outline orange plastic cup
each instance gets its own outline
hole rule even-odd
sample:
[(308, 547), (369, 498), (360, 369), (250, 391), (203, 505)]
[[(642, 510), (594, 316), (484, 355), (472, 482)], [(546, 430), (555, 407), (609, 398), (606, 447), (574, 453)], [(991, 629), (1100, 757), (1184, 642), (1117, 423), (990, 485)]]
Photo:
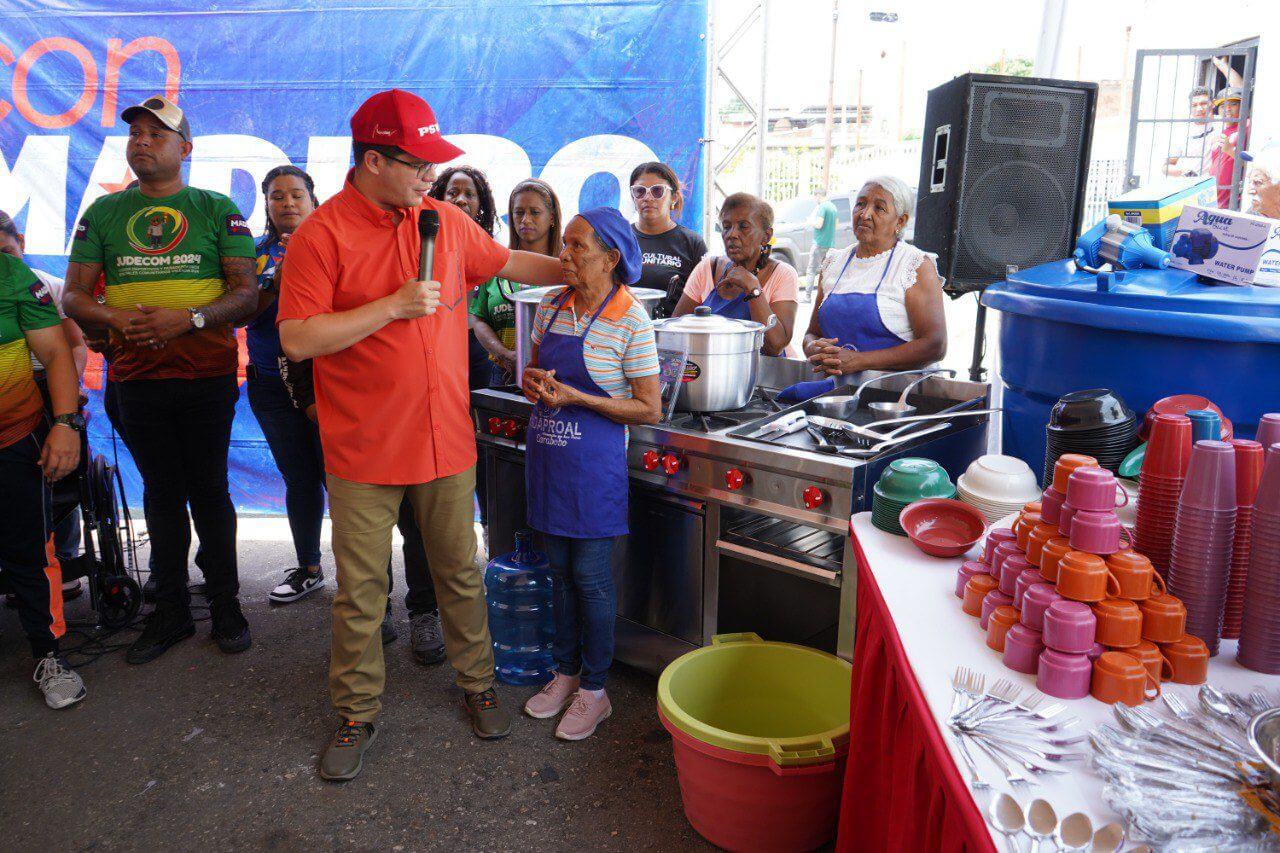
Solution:
[(1056, 536), (1047, 541), (1042, 548), (1040, 566), (1041, 575), (1049, 582), (1056, 583), (1059, 575), (1060, 560), (1073, 550), (1070, 545), (1068, 537)]
[(1094, 662), (1090, 688), (1091, 696), (1107, 704), (1122, 703), (1131, 706), (1139, 706), (1145, 701), (1158, 697), (1160, 693), (1160, 680), (1153, 677), (1141, 661), (1133, 656), (1122, 652), (1106, 651)]
[(976, 618), (981, 616), (982, 602), (987, 594), (998, 587), (998, 581), (993, 577), (984, 573), (972, 576), (966, 584), (962, 607), (963, 612)]

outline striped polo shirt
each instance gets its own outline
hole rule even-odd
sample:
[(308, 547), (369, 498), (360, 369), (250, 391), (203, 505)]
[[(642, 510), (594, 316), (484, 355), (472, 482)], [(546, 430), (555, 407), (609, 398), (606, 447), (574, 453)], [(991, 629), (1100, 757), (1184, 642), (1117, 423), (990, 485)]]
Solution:
[[(613, 398), (631, 398), (630, 380), (657, 374), (659, 370), (653, 326), (643, 306), (625, 286), (618, 289), (587, 333), (584, 343), (584, 361), (590, 377)], [(573, 337), (582, 337), (593, 312), (580, 316), (574, 305), (575, 292), (562, 299), (568, 287), (549, 292), (538, 307), (531, 336), (534, 345), (540, 344), (557, 306), (564, 302), (550, 332)]]

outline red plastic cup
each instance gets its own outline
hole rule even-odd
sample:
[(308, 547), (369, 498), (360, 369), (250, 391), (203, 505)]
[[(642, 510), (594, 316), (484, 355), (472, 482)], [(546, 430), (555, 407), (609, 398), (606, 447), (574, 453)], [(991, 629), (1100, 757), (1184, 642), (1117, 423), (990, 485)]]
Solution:
[(1245, 439), (1232, 439), (1230, 443), (1235, 450), (1236, 472), (1236, 502), (1238, 507), (1253, 506), (1265, 457), (1263, 447), (1259, 442)]
[(1192, 425), (1190, 419), (1183, 415), (1173, 415), (1159, 414), (1154, 420), (1142, 467), (1142, 473), (1167, 478), (1175, 478), (1185, 476), (1191, 453)]
[(1266, 522), (1272, 519), (1280, 519), (1280, 443), (1274, 443), (1266, 447), (1263, 470), (1254, 502), (1255, 512), (1255, 524), (1259, 521)]
[(1255, 436), (1255, 440), (1265, 448), (1280, 441), (1280, 413), (1268, 413), (1261, 416)]

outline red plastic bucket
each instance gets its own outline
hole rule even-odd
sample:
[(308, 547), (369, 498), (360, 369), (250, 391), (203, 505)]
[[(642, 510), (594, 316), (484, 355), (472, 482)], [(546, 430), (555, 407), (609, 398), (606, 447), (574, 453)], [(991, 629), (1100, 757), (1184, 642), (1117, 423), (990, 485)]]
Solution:
[(674, 726), (659, 709), (659, 719), (673, 738), (674, 755), (685, 813), (692, 826), (710, 842), (729, 851), (810, 851), (830, 841), (836, 830), (848, 748), (847, 742), (840, 746), (830, 761), (800, 766), (781, 767), (768, 756), (733, 751), (702, 742)]

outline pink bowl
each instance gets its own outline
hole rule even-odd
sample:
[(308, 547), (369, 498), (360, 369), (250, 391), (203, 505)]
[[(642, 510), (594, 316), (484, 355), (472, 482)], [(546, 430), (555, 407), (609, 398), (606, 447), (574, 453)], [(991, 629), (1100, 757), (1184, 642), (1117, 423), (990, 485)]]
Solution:
[(913, 544), (926, 554), (937, 557), (954, 557), (965, 553), (979, 541), (985, 531), (986, 519), (978, 509), (956, 500), (937, 498), (918, 500), (904, 508), (899, 517), (899, 522)]

